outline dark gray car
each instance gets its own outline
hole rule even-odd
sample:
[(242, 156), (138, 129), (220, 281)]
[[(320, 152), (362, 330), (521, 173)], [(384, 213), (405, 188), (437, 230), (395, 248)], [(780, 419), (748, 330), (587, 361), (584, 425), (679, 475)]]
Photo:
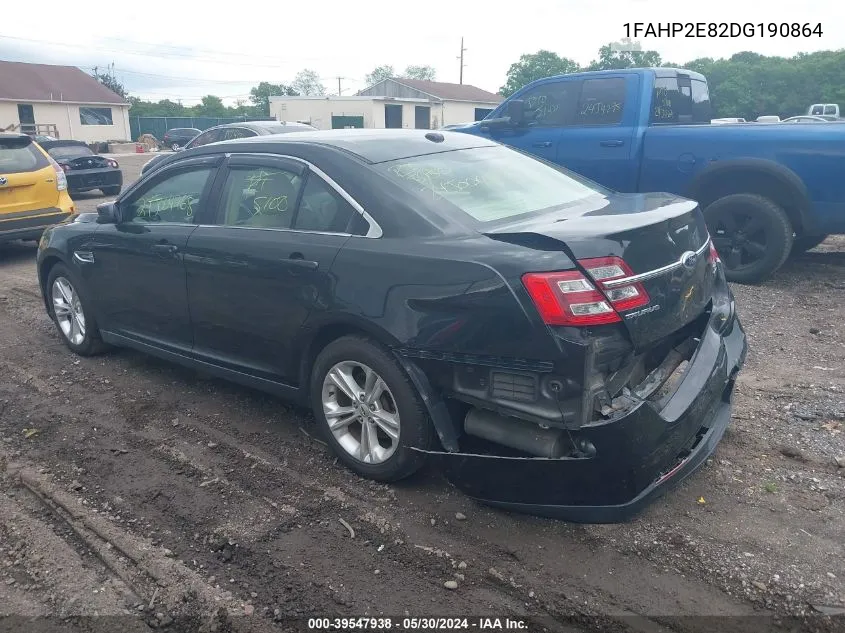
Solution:
[[(247, 122), (224, 124), (210, 128), (197, 135), (177, 151), (185, 150), (220, 141), (300, 131), (309, 131), (317, 129), (312, 126), (304, 123), (271, 121), (253, 121)], [(168, 154), (159, 154), (142, 166), (141, 175), (145, 174), (166, 158)]]

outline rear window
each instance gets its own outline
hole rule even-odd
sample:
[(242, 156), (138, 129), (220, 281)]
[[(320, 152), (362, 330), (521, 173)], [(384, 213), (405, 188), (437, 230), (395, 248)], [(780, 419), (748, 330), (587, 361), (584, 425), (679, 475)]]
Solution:
[(0, 138), (0, 174), (6, 174), (33, 171), (47, 167), (50, 163), (44, 155), (34, 144), (29, 137), (23, 138)]
[(448, 214), (457, 210), (482, 223), (501, 221), (528, 214), (556, 210), (588, 198), (609, 193), (599, 185), (574, 174), (505, 147), (497, 146), (452, 151), (396, 160), (379, 164), (375, 167), (406, 189), (437, 205)]
[(706, 82), (691, 78), (687, 75), (680, 74), (672, 77), (661, 77), (656, 79), (652, 95), (651, 124), (662, 124), (709, 123), (711, 119), (711, 107), (708, 88)]
[(60, 146), (51, 148), (46, 151), (56, 160), (68, 159), (72, 159), (85, 156), (91, 156), (95, 154), (87, 146), (79, 145), (80, 146), (75, 145), (73, 146)]

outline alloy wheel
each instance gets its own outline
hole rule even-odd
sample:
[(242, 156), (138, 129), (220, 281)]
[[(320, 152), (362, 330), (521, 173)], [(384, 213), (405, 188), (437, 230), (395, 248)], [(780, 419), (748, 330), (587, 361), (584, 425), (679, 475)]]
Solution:
[(738, 210), (725, 210), (716, 217), (710, 219), (708, 223), (714, 245), (726, 267), (734, 271), (751, 266), (766, 256), (768, 239), (765, 222), (762, 218), (755, 214), (744, 213)]
[(57, 277), (53, 282), (51, 294), (55, 317), (60, 329), (69, 342), (75, 345), (81, 345), (85, 339), (86, 331), (85, 317), (79, 296), (71, 282), (64, 277)]
[(328, 426), (339, 446), (356, 459), (369, 464), (379, 464), (388, 460), (398, 448), (400, 431), (400, 417), (394, 397), (385, 381), (371, 368), (357, 361), (343, 361), (334, 365), (325, 376), (322, 389), (322, 405)]

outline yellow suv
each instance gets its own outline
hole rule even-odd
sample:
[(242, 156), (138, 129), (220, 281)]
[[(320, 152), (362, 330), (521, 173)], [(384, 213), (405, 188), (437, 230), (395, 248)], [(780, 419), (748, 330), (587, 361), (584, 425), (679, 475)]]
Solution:
[(28, 136), (19, 134), (0, 133), (0, 242), (20, 239), (37, 240), (46, 227), (64, 220), (75, 213), (74, 204), (67, 192), (67, 181), (63, 170), (43, 149)]

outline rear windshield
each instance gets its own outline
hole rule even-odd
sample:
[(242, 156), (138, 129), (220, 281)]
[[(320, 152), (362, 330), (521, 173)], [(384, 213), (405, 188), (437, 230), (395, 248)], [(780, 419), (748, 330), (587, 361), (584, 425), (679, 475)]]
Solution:
[(41, 169), (49, 165), (47, 158), (39, 151), (30, 138), (0, 138), (0, 174), (26, 172)]
[(458, 150), (380, 163), (376, 167), (401, 186), (436, 203), (445, 203), (446, 211), (456, 208), (480, 223), (494, 222), (532, 213), (551, 211), (597, 195), (606, 195), (609, 191), (581, 177), (503, 146)]
[(80, 146), (73, 145), (75, 146), (60, 146), (51, 148), (47, 150), (50, 155), (57, 160), (68, 159), (72, 159), (82, 157), (95, 155), (87, 146), (79, 145)]

